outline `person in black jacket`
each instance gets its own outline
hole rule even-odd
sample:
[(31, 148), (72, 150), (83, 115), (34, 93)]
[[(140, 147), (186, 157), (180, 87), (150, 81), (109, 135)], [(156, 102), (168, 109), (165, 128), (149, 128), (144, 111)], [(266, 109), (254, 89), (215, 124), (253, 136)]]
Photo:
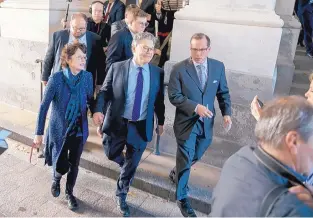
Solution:
[(50, 43), (43, 63), (42, 82), (46, 85), (50, 75), (61, 70), (61, 63), (60, 58), (62, 50), (66, 44), (71, 44), (79, 42), (87, 46), (87, 50), (86, 71), (91, 72), (93, 76), (93, 84), (95, 84), (96, 78), (101, 78), (102, 81), (98, 79), (97, 83), (102, 85), (105, 75), (105, 58), (103, 50), (101, 44), (101, 37), (93, 32), (87, 31), (87, 18), (85, 14), (81, 13), (77, 13), (72, 15), (70, 23), (70, 30), (66, 29), (54, 33)]
[[(155, 16), (158, 21), (158, 34), (157, 32), (159, 39), (161, 47), (163, 43), (172, 30), (173, 28), (174, 19), (175, 19), (174, 15), (177, 10), (172, 10), (169, 3), (166, 5), (169, 10), (165, 10), (164, 8), (164, 4), (166, 4), (166, 1), (160, 0), (158, 0), (157, 4), (155, 5), (156, 11), (156, 16)], [(167, 60), (168, 60), (168, 58), (167, 54), (169, 46), (169, 42), (167, 42), (163, 49), (162, 48), (160, 60), (158, 66), (162, 68)]]
[(91, 3), (89, 12), (90, 12), (92, 16), (88, 18), (87, 23), (87, 30), (95, 33), (101, 36), (101, 44), (105, 52), (107, 48), (109, 40), (110, 40), (110, 31), (111, 33), (110, 25), (109, 25), (103, 21), (103, 12), (104, 14), (103, 7), (103, 3), (100, 1), (95, 1)]
[(106, 72), (108, 72), (112, 64), (116, 62), (124, 61), (132, 57), (133, 55), (131, 48), (131, 46), (133, 39), (136, 34), (144, 32), (144, 31), (147, 26), (147, 14), (143, 11), (138, 8), (134, 13), (134, 19), (129, 23), (128, 28), (125, 28), (119, 31), (113, 35), (109, 43), (107, 51), (106, 70)]
[(125, 5), (122, 1), (118, 0), (109, 0), (105, 2), (104, 3), (104, 11), (103, 20), (110, 25), (113, 23), (124, 19), (125, 9)]

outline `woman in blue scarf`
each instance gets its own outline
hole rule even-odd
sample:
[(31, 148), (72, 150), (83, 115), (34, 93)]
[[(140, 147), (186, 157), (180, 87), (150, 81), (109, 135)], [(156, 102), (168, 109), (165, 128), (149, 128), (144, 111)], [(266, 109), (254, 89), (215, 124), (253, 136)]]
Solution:
[(72, 210), (78, 209), (78, 205), (76, 199), (73, 194), (73, 190), (77, 177), (80, 158), (89, 133), (88, 132), (87, 110), (93, 101), (93, 83), (92, 74), (84, 70), (86, 63), (86, 48), (85, 44), (76, 43), (65, 46), (62, 51), (61, 60), (63, 70), (51, 75), (48, 82), (43, 99), (41, 103), (37, 123), (34, 142), (38, 148), (42, 143), (46, 118), (51, 101), (52, 105), (50, 119), (45, 139), (46, 148), (45, 151), (45, 163), (53, 167), (53, 176), (51, 190), (52, 195), (57, 198), (60, 194), (60, 181), (63, 175), (67, 173), (67, 178), (65, 192), (68, 203), (68, 207)]

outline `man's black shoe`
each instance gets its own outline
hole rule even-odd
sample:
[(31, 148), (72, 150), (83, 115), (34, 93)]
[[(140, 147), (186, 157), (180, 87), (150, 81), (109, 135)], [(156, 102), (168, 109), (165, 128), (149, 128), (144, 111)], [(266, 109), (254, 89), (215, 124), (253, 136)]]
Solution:
[(126, 202), (126, 197), (116, 196), (115, 199), (117, 207), (117, 208), (119, 211), (123, 216), (124, 217), (129, 217), (130, 215), (130, 210), (128, 204)]
[(184, 217), (197, 217), (193, 209), (190, 204), (189, 200), (187, 198), (177, 201), (177, 204), (180, 209), (181, 212)]
[(174, 170), (171, 170), (170, 175), (169, 173), (169, 178), (172, 183), (175, 184), (176, 184), (176, 174)]
[(68, 208), (73, 211), (77, 210), (78, 208), (78, 204), (76, 198), (75, 199), (74, 195), (70, 194), (66, 194), (66, 199), (68, 202)]
[(53, 196), (54, 197), (58, 197), (60, 194), (60, 183), (55, 181), (53, 181), (52, 184), (51, 188), (51, 192)]

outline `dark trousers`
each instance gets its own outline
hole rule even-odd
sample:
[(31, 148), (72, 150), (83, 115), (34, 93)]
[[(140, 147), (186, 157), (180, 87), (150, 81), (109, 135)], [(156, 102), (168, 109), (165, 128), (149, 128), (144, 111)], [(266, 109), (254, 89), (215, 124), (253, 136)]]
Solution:
[(304, 38), (305, 44), (307, 53), (313, 54), (313, 45), (312, 40), (313, 22), (313, 5), (311, 4), (309, 4), (303, 8), (303, 20)]
[[(61, 182), (60, 181), (63, 175), (67, 172), (66, 191), (67, 194), (71, 194), (73, 193), (73, 189), (75, 185), (79, 169), (79, 164), (81, 155), (83, 150), (81, 145), (82, 141), (82, 137), (77, 137), (75, 135), (71, 136), (68, 136), (66, 139), (61, 152), (58, 160), (54, 169), (53, 181), (57, 182)], [(63, 170), (58, 170), (61, 169)]]
[[(147, 142), (143, 140), (139, 133), (135, 123), (124, 121), (124, 125), (121, 130), (119, 136), (103, 134), (103, 144), (105, 153), (109, 160), (111, 160), (115, 162), (121, 166), (121, 170), (120, 175), (117, 181), (117, 185), (116, 196), (126, 197), (129, 190), (130, 185), (140, 161), (143, 153), (147, 145)], [(123, 150), (126, 144), (126, 154), (124, 158), (123, 154)]]
[[(157, 65), (161, 68), (163, 67), (165, 63), (168, 59), (167, 52), (168, 52), (169, 42), (167, 42), (165, 46), (161, 52), (161, 56), (160, 58), (159, 65)], [(160, 47), (162, 45), (166, 37), (167, 36), (159, 36), (160, 43)]]
[(204, 126), (203, 122), (199, 120), (194, 126), (188, 140), (182, 141), (184, 140), (177, 140), (178, 145), (177, 149), (176, 160), (176, 199), (181, 200), (187, 198), (188, 192), (188, 183), (190, 174), (191, 166), (195, 163), (200, 160), (203, 155), (212, 142), (212, 138), (205, 138), (204, 130)]

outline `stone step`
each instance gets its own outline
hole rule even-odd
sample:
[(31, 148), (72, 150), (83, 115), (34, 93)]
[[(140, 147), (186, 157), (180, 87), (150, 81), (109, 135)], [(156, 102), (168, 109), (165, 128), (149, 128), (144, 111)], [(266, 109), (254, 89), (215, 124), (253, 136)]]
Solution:
[(293, 79), (293, 84), (299, 84), (306, 85), (308, 87), (309, 83), (310, 85), (309, 79), (309, 75), (312, 74), (308, 71), (299, 70), (295, 70), (294, 76)]
[(291, 87), (290, 94), (291, 95), (297, 95), (304, 96), (307, 90), (308, 89), (293, 87)]
[[(196, 210), (204, 213), (209, 214), (211, 202), (210, 201), (213, 187), (215, 186), (219, 178), (221, 169), (217, 166), (222, 166), (226, 159), (240, 147), (226, 140), (215, 138), (212, 144), (202, 159), (204, 161), (196, 163), (192, 168), (190, 182), (190, 197), (191, 203)], [(166, 140), (162, 135), (163, 141), (160, 148), (161, 152), (160, 156), (155, 155), (153, 149), (155, 145), (155, 141), (151, 142), (143, 155), (134, 179), (132, 185), (134, 187), (171, 201), (175, 201), (175, 185), (171, 183), (168, 177), (169, 172), (176, 164), (176, 159), (174, 155), (176, 154), (175, 144), (171, 145), (165, 144)], [(80, 166), (91, 171), (113, 179), (117, 179), (120, 169), (114, 162), (108, 160), (105, 156), (101, 143), (101, 139), (96, 135), (95, 126), (90, 125), (90, 134), (81, 159)], [(0, 110), (6, 116), (0, 116), (0, 131), (4, 128), (14, 133), (9, 137), (24, 144), (31, 145), (33, 137), (34, 125), (33, 120), (37, 114), (8, 106), (7, 111), (3, 105)], [(206, 164), (212, 162), (215, 166)], [(23, 117), (28, 119), (21, 119)]]
[(295, 67), (297, 70), (308, 71), (312, 71), (313, 69), (313, 59), (308, 57), (308, 56), (300, 54), (301, 55), (296, 55), (294, 61)]

